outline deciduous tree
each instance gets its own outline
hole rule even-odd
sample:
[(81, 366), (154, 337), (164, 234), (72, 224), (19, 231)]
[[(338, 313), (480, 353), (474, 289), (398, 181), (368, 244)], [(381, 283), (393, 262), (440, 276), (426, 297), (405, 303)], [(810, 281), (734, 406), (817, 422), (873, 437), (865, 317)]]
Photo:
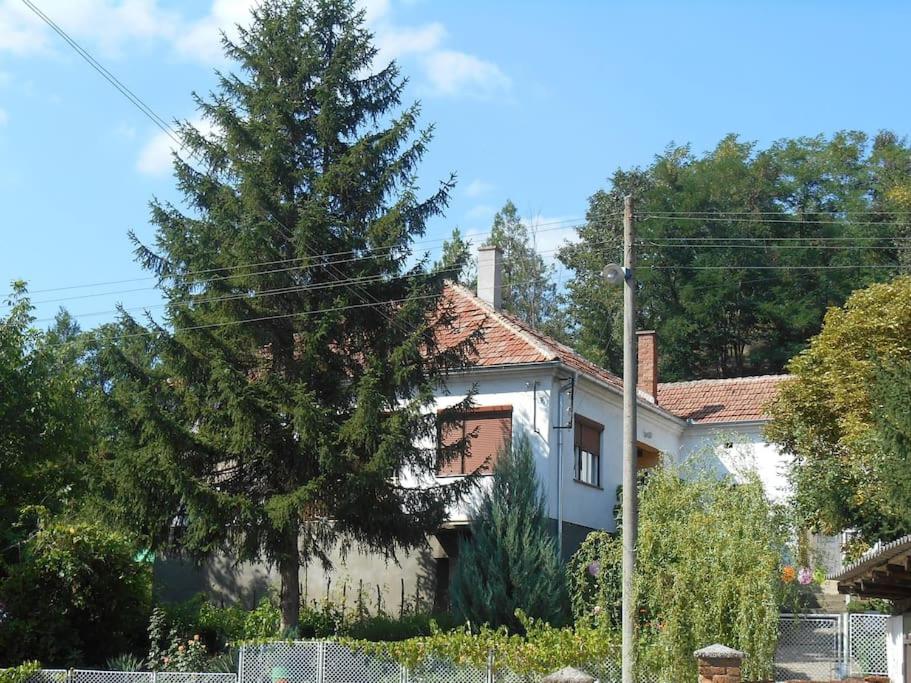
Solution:
[(830, 534), (846, 529), (857, 529), (868, 542), (888, 538), (911, 531), (911, 509), (896, 505), (895, 488), (905, 476), (898, 465), (907, 454), (896, 454), (893, 449), (901, 443), (903, 409), (899, 404), (907, 390), (896, 371), (883, 373), (883, 368), (900, 367), (911, 360), (911, 277), (904, 277), (856, 291), (842, 307), (834, 307), (827, 312), (822, 330), (787, 367), (794, 379), (783, 384), (771, 408), (773, 419), (767, 430), (770, 437), (795, 457), (790, 473), (795, 489), (795, 501), (807, 524)]
[(591, 358), (619, 371), (619, 290), (606, 288), (599, 274), (605, 263), (621, 259), (622, 198), (626, 193), (635, 196), (639, 241), (640, 327), (656, 329), (661, 340), (660, 373), (667, 380), (734, 376), (780, 372), (790, 358), (804, 347), (806, 339), (819, 331), (825, 311), (830, 305), (840, 305), (854, 289), (892, 277), (907, 252), (906, 242), (895, 239), (909, 236), (906, 213), (911, 190), (911, 150), (905, 141), (885, 132), (872, 139), (860, 132), (841, 132), (831, 136), (780, 140), (764, 150), (731, 134), (705, 155), (694, 155), (687, 146), (669, 148), (645, 169), (618, 170), (611, 179), (611, 188), (591, 196), (587, 224), (579, 230), (580, 241), (564, 248), (559, 258), (576, 274), (568, 283), (570, 311), (576, 322), (576, 345)]

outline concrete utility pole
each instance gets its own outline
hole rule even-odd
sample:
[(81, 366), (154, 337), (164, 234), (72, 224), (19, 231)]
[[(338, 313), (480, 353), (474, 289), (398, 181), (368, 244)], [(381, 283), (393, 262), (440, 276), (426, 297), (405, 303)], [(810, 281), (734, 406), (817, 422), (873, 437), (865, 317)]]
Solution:
[(634, 625), (636, 616), (633, 592), (633, 583), (636, 561), (637, 519), (637, 397), (638, 371), (636, 322), (635, 247), (635, 231), (632, 196), (627, 195), (624, 201), (624, 284), (623, 375), (624, 407), (623, 444), (622, 544), (622, 683), (635, 683), (635, 664)]
[(633, 199), (627, 195), (624, 200), (624, 252), (623, 267), (613, 264), (606, 265), (602, 273), (606, 283), (613, 285), (622, 284), (624, 288), (623, 371), (623, 452), (622, 499), (622, 683), (635, 683), (635, 637), (634, 626), (636, 615), (633, 592), (636, 557), (637, 525), (637, 405), (638, 363), (637, 352), (635, 279), (634, 274), (635, 260), (635, 233)]

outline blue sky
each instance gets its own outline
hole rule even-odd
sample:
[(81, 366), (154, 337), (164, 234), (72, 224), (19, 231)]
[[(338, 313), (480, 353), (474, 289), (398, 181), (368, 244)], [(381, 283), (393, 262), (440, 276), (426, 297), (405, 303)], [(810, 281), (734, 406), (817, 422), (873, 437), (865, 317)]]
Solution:
[[(846, 128), (911, 133), (907, 38), (911, 4), (894, 2), (563, 2), (452, 0), (364, 0), (383, 55), (397, 58), (410, 81), (408, 96), (422, 101), (424, 122), (436, 124), (436, 137), (420, 174), (428, 190), (453, 170), (460, 178), (446, 217), (432, 223), (428, 241), (446, 236), (455, 225), (472, 234), (486, 231), (495, 210), (509, 197), (530, 221), (548, 225), (539, 233), (539, 246), (548, 255), (572, 230), (554, 230), (583, 216), (587, 199), (616, 168), (646, 164), (671, 141), (691, 143), (699, 153), (731, 131), (764, 145), (780, 137), (827, 133)], [(88, 328), (110, 319), (115, 302), (134, 308), (160, 303), (146, 280), (93, 288), (40, 292), (80, 284), (139, 278), (146, 275), (132, 259), (128, 228), (150, 241), (147, 203), (152, 196), (179, 201), (168, 167), (168, 147), (151, 123), (30, 14), (20, 0), (0, 1), (0, 280), (27, 279), (42, 320), (63, 304)], [(166, 119), (194, 117), (190, 91), (207, 91), (214, 83), (213, 68), (225, 67), (217, 48), (217, 30), (245, 20), (251, 0), (33, 0)]]

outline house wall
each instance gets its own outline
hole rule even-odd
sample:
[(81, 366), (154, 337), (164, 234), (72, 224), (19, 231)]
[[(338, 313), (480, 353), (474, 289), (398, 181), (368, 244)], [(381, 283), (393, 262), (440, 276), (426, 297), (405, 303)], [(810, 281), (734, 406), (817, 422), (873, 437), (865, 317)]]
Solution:
[(678, 463), (688, 462), (699, 468), (706, 468), (720, 476), (731, 475), (740, 480), (750, 471), (757, 474), (768, 497), (775, 502), (784, 503), (792, 492), (786, 475), (790, 459), (773, 445), (767, 442), (763, 433), (764, 422), (746, 422), (721, 425), (689, 425), (684, 433), (677, 456)]
[[(601, 486), (596, 488), (574, 480), (573, 430), (567, 430), (563, 462), (564, 477), (563, 498), (563, 516), (565, 521), (591, 528), (613, 531), (616, 527), (614, 509), (617, 502), (617, 490), (622, 481), (622, 454), (623, 420), (622, 397), (617, 391), (584, 377), (579, 377), (575, 386), (573, 412), (604, 425), (601, 446)], [(638, 411), (637, 440), (664, 452), (676, 452), (679, 446), (682, 425), (642, 405)]]

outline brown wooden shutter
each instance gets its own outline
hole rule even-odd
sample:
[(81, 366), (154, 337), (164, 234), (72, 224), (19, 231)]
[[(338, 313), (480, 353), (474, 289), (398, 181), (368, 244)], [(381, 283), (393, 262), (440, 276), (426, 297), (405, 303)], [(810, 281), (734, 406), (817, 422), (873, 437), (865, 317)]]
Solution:
[(473, 411), (465, 418), (465, 434), (470, 437), (469, 446), (469, 453), (465, 456), (464, 473), (468, 474), (478, 469), (483, 473), (491, 472), (495, 463), (498, 452), (510, 442), (512, 433), (512, 408), (500, 406), (493, 408), (484, 408)]
[(464, 436), (468, 438), (467, 450), (463, 462), (458, 457), (438, 471), (441, 476), (448, 476), (473, 473), (476, 469), (483, 473), (490, 473), (495, 465), (497, 453), (510, 442), (512, 433), (512, 406), (493, 406), (477, 408), (465, 414), (463, 421), (444, 430), (441, 427), (440, 444), (444, 446), (454, 444)]
[(575, 445), (579, 446), (584, 450), (595, 455), (600, 456), (601, 434), (603, 430), (603, 426), (593, 421), (576, 415)]
[[(459, 421), (445, 425), (441, 425), (439, 429), (439, 442), (440, 446), (449, 446), (455, 444), (463, 438), (464, 432), (464, 421)], [(460, 455), (449, 462), (439, 467), (438, 473), (443, 476), (448, 476), (459, 475), (463, 473), (463, 467), (462, 456)]]

